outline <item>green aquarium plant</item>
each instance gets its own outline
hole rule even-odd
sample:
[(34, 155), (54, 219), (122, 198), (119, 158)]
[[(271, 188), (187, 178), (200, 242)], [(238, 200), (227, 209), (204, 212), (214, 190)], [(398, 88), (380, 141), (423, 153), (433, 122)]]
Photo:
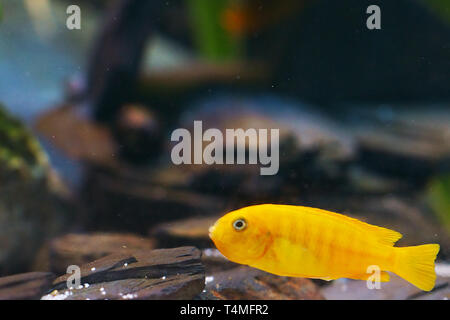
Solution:
[(187, 3), (191, 24), (193, 34), (199, 54), (208, 60), (219, 61), (234, 59), (239, 57), (241, 50), (241, 41), (226, 30), (223, 25), (223, 13), (230, 4), (230, 0), (187, 0)]
[(422, 0), (421, 2), (426, 6), (434, 13), (442, 19), (448, 24), (450, 24), (450, 1), (448, 0)]
[(450, 232), (450, 174), (443, 174), (433, 178), (429, 185), (427, 193), (429, 203), (438, 218), (445, 227), (448, 232)]

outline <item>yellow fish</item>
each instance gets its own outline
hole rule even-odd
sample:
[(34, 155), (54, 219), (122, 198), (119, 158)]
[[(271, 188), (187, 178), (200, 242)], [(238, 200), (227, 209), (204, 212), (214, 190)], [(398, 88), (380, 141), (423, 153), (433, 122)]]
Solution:
[(436, 277), (434, 263), (440, 247), (437, 243), (408, 247), (393, 247), (394, 243), (403, 236), (395, 231), (372, 225), (344, 215), (319, 209), (299, 206), (263, 204), (243, 208), (229, 213), (220, 218), (209, 230), (209, 235), (220, 252), (231, 261), (260, 269), (281, 276), (316, 278), (327, 280), (346, 278), (365, 280), (374, 275), (374, 268), (378, 267), (381, 272), (379, 280), (383, 282), (389, 281), (389, 275), (386, 271), (393, 272), (422, 290), (429, 291), (434, 287)]

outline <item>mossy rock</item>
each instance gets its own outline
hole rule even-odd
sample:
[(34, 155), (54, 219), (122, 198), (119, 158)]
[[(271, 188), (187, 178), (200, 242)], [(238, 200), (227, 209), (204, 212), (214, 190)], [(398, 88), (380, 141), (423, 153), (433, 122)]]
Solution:
[(48, 160), (40, 145), (27, 128), (25, 128), (21, 122), (6, 112), (0, 104), (0, 163), (1, 165), (0, 174), (15, 175), (17, 174), (26, 179), (39, 179), (44, 178), (49, 168)]
[(21, 122), (6, 112), (0, 104), (0, 275), (27, 271), (29, 266), (33, 259), (36, 252), (45, 240), (58, 232), (63, 227), (62, 201), (54, 186), (54, 174), (51, 169), (46, 155), (36, 138), (32, 134)]

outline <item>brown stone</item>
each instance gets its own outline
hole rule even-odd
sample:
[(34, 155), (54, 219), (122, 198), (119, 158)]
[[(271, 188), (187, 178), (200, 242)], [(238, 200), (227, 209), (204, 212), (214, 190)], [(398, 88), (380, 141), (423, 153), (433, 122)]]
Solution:
[(39, 299), (51, 286), (55, 275), (51, 273), (39, 272), (33, 272), (29, 273), (19, 274), (0, 278), (0, 300), (28, 300)]
[(76, 265), (80, 266), (97, 259), (115, 253), (125, 253), (138, 250), (152, 250), (155, 246), (151, 239), (131, 234), (109, 233), (93, 233), (91, 234), (69, 234), (55, 239), (50, 243), (49, 252), (50, 267), (51, 271), (57, 274), (65, 274), (69, 265)]
[(55, 280), (52, 293), (46, 296), (45, 299), (60, 298), (72, 300), (87, 299), (95, 300), (104, 299), (191, 299), (198, 295), (204, 288), (204, 269), (200, 260), (201, 252), (193, 247), (181, 247), (170, 249), (161, 249), (149, 251), (145, 250), (140, 250), (127, 254), (116, 254), (105, 257), (85, 265), (81, 266), (81, 284), (80, 288), (67, 289), (67, 281), (70, 275), (65, 275)]
[(36, 124), (37, 131), (49, 140), (60, 150), (73, 159), (94, 163), (109, 164), (115, 161), (114, 155), (117, 154), (118, 147), (109, 129), (102, 125), (95, 123), (90, 119), (82, 114), (75, 105), (61, 105), (47, 112), (40, 116)]
[(297, 278), (283, 277), (267, 273), (263, 271), (245, 266), (241, 266), (230, 270), (210, 275), (206, 280), (206, 292), (203, 292), (201, 298), (206, 299), (241, 300), (260, 300), (264, 299), (277, 300), (304, 300), (308, 299), (319, 300), (323, 298), (316, 286), (311, 280), (303, 278)]
[(224, 256), (216, 249), (211, 248), (207, 248), (202, 250), (202, 255), (201, 260), (205, 267), (206, 274), (211, 274), (227, 270), (238, 267), (239, 265), (229, 260)]

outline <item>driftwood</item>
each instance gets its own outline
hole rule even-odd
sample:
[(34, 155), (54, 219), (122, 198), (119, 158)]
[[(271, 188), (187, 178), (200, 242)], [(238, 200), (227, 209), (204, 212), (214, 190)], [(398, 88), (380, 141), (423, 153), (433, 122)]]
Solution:
[[(172, 92), (178, 88), (196, 88), (214, 83), (219, 85), (240, 83), (261, 83), (267, 80), (267, 74), (270, 72), (266, 64), (258, 61), (252, 62), (234, 62), (221, 65), (206, 63), (200, 61), (188, 66), (173, 70), (164, 70), (160, 72), (151, 70), (141, 77), (139, 73), (146, 46), (154, 29), (158, 28), (171, 33), (171, 25), (175, 23), (162, 20), (171, 14), (167, 12), (165, 3), (158, 1), (120, 0), (111, 10), (97, 40), (90, 60), (85, 97), (92, 107), (96, 119), (103, 121), (113, 120), (121, 106), (127, 102), (133, 101), (141, 83), (145, 91), (152, 91), (164, 88)], [(170, 3), (172, 9), (174, 4)]]
[(144, 48), (150, 34), (153, 22), (152, 17), (158, 17), (159, 7), (163, 6), (163, 2), (134, 0), (120, 0), (111, 11), (96, 43), (90, 63), (87, 85), (87, 95), (94, 108), (94, 113), (97, 119), (104, 119), (115, 114), (115, 112), (130, 96), (137, 79), (137, 75), (144, 52)]

